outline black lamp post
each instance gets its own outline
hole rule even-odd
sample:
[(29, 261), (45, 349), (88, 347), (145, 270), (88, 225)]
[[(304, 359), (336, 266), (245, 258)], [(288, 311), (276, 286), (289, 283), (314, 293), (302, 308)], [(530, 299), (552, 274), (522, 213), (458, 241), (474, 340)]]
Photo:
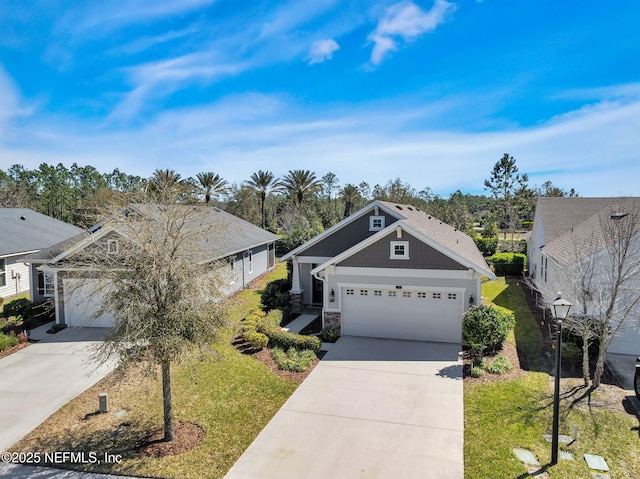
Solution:
[(556, 340), (555, 365), (555, 377), (554, 400), (553, 419), (552, 442), (552, 452), (551, 465), (556, 465), (558, 461), (558, 447), (559, 425), (559, 394), (560, 388), (561, 366), (562, 330), (562, 321), (567, 318), (569, 311), (573, 304), (562, 298), (562, 293), (558, 292), (556, 300), (551, 305), (552, 314), (557, 323)]

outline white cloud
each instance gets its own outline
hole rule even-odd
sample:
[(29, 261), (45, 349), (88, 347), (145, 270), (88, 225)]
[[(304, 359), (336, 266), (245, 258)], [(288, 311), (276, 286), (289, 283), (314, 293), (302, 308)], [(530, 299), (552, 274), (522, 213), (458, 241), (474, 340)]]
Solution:
[(374, 43), (370, 61), (374, 65), (380, 65), (388, 53), (397, 49), (399, 41), (409, 42), (428, 32), (435, 30), (437, 26), (444, 22), (447, 16), (456, 10), (456, 5), (443, 0), (436, 0), (434, 5), (428, 12), (424, 12), (421, 8), (411, 1), (403, 1), (387, 8), (383, 17), (379, 19), (377, 27), (367, 38)]
[(315, 41), (311, 46), (309, 54), (309, 64), (320, 63), (332, 59), (333, 53), (339, 50), (340, 48), (339, 44), (335, 40), (331, 39), (324, 40)]

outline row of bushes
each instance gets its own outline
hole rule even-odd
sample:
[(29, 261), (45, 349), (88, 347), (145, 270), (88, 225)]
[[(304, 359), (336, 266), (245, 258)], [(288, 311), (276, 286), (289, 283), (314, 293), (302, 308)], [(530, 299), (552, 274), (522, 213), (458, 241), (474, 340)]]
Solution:
[(256, 349), (261, 349), (268, 345), (273, 348), (279, 347), (284, 350), (288, 350), (292, 348), (300, 351), (305, 350), (319, 351), (321, 346), (321, 340), (316, 337), (290, 333), (281, 329), (280, 324), (282, 321), (282, 311), (274, 309), (266, 313), (261, 310), (254, 310), (242, 321), (242, 335), (243, 339)]
[(527, 244), (525, 240), (516, 240), (500, 239), (497, 237), (483, 237), (477, 236), (473, 238), (476, 245), (484, 256), (490, 256), (494, 255), (498, 252), (521, 253), (526, 253)]

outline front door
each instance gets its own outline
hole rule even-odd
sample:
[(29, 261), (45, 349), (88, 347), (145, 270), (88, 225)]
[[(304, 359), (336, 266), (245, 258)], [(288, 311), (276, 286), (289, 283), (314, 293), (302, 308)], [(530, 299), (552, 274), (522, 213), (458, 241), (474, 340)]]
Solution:
[[(319, 280), (314, 276), (312, 274), (312, 305), (322, 305), (323, 301), (323, 282)], [(316, 264), (312, 264), (312, 270), (318, 265)]]

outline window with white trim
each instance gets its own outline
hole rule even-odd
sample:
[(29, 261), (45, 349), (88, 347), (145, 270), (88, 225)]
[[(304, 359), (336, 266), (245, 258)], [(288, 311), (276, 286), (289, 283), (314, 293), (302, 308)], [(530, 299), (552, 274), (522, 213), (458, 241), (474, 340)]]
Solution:
[(235, 258), (229, 258), (230, 278), (230, 284), (234, 284), (236, 281), (236, 262)]
[(369, 218), (370, 222), (369, 229), (371, 231), (378, 231), (384, 229), (385, 225), (385, 217), (383, 216), (370, 216)]
[(118, 240), (113, 240), (113, 239), (107, 241), (107, 254), (112, 255), (117, 254), (119, 250), (119, 245)]
[(54, 296), (55, 290), (55, 274), (52, 272), (44, 272), (43, 283), (43, 292), (44, 296)]
[(390, 241), (390, 259), (409, 259), (409, 241)]
[(4, 259), (0, 259), (0, 287), (6, 286), (6, 260)]
[(248, 255), (248, 261), (249, 269), (249, 273), (253, 273), (253, 259), (252, 250), (249, 250)]

